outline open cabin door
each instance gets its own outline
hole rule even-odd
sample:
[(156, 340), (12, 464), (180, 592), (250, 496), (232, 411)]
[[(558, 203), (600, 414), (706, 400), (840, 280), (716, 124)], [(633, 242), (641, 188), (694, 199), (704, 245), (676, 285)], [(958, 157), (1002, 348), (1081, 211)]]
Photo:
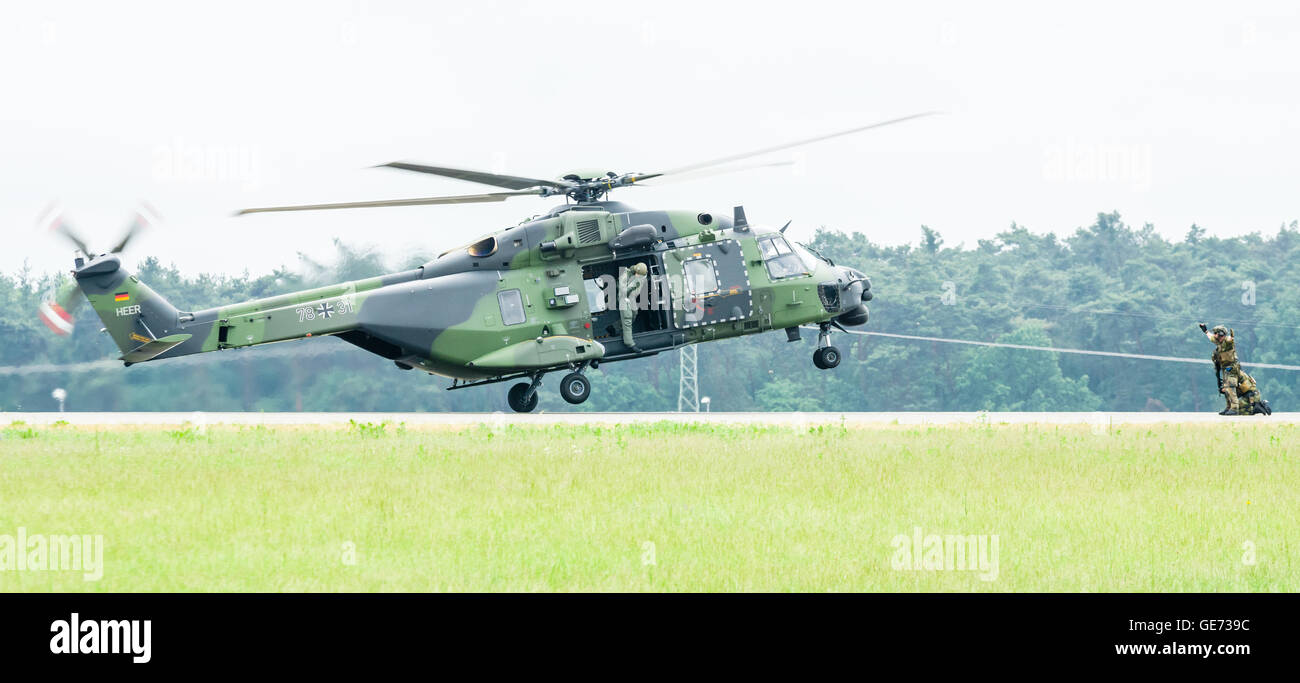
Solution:
[(664, 263), (671, 289), (673, 324), (676, 329), (687, 329), (711, 324), (739, 321), (752, 315), (752, 296), (748, 273), (740, 244), (735, 240), (720, 240), (671, 250), (665, 254)]

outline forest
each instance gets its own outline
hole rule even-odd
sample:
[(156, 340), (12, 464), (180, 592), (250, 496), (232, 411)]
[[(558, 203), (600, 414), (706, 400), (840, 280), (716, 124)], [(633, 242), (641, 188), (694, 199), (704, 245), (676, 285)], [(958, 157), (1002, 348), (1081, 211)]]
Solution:
[[(1064, 238), (1015, 225), (974, 245), (948, 246), (938, 231), (921, 225), (915, 244), (881, 246), (862, 233), (822, 228), (808, 245), (837, 263), (855, 266), (871, 276), (875, 298), (865, 331), (1162, 356), (1209, 358), (1212, 348), (1195, 323), (1225, 324), (1236, 331), (1239, 356), (1246, 362), (1300, 364), (1300, 274), (1292, 266), (1300, 257), (1300, 228), (1294, 220), (1273, 233), (1218, 239), (1194, 224), (1176, 243), (1160, 236), (1152, 225), (1129, 226), (1113, 211)], [(1217, 411), (1222, 409), (1212, 366), (945, 343), (837, 333), (832, 340), (846, 355), (836, 370), (817, 370), (811, 361), (815, 332), (792, 344), (780, 330), (743, 338), (699, 345), (699, 390), (714, 411)], [(397, 369), (391, 362), (330, 337), (120, 367), (118, 352), (87, 305), (80, 310), (74, 335), (58, 338), (37, 319), (38, 303), (67, 274), (23, 272), (0, 274), (0, 402), (0, 411), (59, 410), (52, 391), (62, 387), (69, 411), (505, 411), (505, 384), (446, 392), (451, 380)], [(399, 262), (387, 262), (376, 250), (336, 241), (338, 257), (326, 265), (299, 257), (296, 264), (262, 276), (182, 273), (155, 256), (143, 259), (136, 270), (141, 279), (184, 310), (263, 297), (318, 284), (366, 277), (423, 263), (429, 254), (413, 254)], [(592, 372), (593, 398), (579, 407), (562, 402), (552, 380), (542, 385), (540, 410), (671, 411), (677, 408), (679, 357), (674, 351), (643, 360), (607, 364)], [(1300, 390), (1300, 372), (1246, 367), (1276, 410), (1293, 410)]]

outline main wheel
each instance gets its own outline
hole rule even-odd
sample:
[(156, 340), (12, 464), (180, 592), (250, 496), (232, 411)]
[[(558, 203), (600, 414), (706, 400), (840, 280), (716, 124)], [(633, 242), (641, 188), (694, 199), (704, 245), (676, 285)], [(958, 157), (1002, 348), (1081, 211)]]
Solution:
[(837, 367), (840, 363), (842, 359), (842, 355), (838, 348), (833, 346), (826, 346), (818, 349), (814, 354), (814, 364), (821, 369), (831, 369)]
[(531, 385), (528, 383), (520, 383), (511, 387), (507, 394), (508, 403), (512, 410), (523, 413), (534, 411), (539, 401), (538, 393), (533, 391), (527, 402), (524, 401), (524, 397), (528, 392)]
[(560, 392), (563, 399), (571, 404), (580, 404), (586, 401), (590, 394), (590, 381), (582, 374), (575, 372), (567, 375), (562, 379), (560, 386)]

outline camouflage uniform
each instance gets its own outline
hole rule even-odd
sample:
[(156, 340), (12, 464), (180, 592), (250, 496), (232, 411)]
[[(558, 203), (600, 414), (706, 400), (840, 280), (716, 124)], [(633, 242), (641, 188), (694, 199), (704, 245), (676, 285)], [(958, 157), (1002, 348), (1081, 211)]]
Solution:
[(633, 323), (637, 313), (636, 296), (644, 284), (644, 279), (649, 270), (644, 263), (636, 263), (632, 267), (623, 269), (620, 275), (620, 313), (623, 341), (628, 347), (635, 348), (633, 337)]
[[(1220, 325), (1206, 333), (1208, 338), (1217, 345), (1212, 357), (1217, 372), (1221, 372), (1221, 392), (1225, 396), (1226, 407), (1222, 414), (1252, 415), (1259, 400), (1259, 394), (1255, 381), (1242, 370), (1236, 355), (1234, 333)], [(1223, 335), (1222, 339), (1216, 338), (1219, 333)]]

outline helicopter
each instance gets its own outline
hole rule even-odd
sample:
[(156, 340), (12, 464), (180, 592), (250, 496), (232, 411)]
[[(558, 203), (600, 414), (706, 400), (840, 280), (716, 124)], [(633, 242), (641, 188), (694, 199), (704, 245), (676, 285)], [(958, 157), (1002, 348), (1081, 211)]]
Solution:
[[(495, 202), (521, 196), (564, 197), (566, 202), (541, 215), (443, 253), (418, 268), (245, 302), (192, 311), (180, 310), (123, 268), (119, 253), (135, 229), (113, 250), (96, 256), (64, 226), (59, 229), (78, 246), (72, 277), (120, 350), (125, 366), (192, 354), (331, 335), (393, 362), (397, 368), (451, 378), (450, 391), (512, 381), (506, 399), (512, 411), (534, 411), (544, 375), (564, 372), (559, 388), (563, 400), (576, 405), (588, 400), (592, 386), (585, 373), (605, 363), (644, 358), (692, 344), (781, 330), (791, 342), (801, 341), (801, 326), (818, 326), (813, 365), (827, 371), (839, 365), (843, 354), (830, 341), (832, 330), (867, 324), (872, 281), (860, 270), (835, 263), (810, 248), (787, 239), (784, 231), (750, 223), (741, 205), (727, 215), (693, 210), (641, 210), (607, 195), (664, 176), (690, 177), (753, 168), (727, 163), (932, 115), (926, 112), (654, 173), (579, 170), (551, 180), (400, 161), (381, 166), (489, 185), (506, 191), (448, 196), (243, 209), (235, 215), (271, 212)], [(63, 292), (41, 316), (54, 331), (70, 330), (69, 292)]]

